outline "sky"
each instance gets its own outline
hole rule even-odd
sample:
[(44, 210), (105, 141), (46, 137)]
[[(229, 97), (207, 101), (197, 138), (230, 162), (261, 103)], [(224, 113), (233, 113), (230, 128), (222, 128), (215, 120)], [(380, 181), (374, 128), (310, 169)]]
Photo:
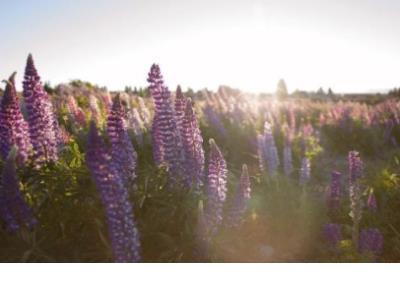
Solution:
[(330, 87), (337, 92), (363, 92), (400, 87), (400, 0), (224, 0), (124, 0), (103, 1), (99, 0), (60, 0), (56, 1), (44, 0), (0, 0), (1, 7), (0, 28), (0, 79), (5, 79), (16, 70), (20, 89), (27, 54), (32, 53), (43, 81), (49, 81), (53, 85), (75, 79), (85, 80), (113, 90), (121, 90), (126, 86), (146, 86), (147, 74), (152, 63), (158, 63), (168, 86), (173, 90), (178, 83), (185, 89), (189, 87), (196, 89), (207, 88), (215, 90), (219, 85), (227, 85), (251, 92), (270, 92), (275, 90), (279, 79), (284, 78), (290, 90), (313, 90)]

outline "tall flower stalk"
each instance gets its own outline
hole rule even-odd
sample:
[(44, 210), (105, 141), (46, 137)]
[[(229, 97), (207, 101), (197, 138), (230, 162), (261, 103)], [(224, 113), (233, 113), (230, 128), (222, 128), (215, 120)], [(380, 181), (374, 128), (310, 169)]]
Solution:
[(186, 100), (186, 104), (183, 117), (182, 122), (181, 134), (184, 152), (185, 160), (185, 178), (187, 186), (192, 187), (199, 187), (203, 185), (204, 175), (204, 160), (203, 139), (200, 131), (195, 113), (193, 109), (192, 103), (190, 98)]
[(3, 160), (6, 160), (13, 145), (17, 146), (17, 152), (16, 157), (18, 164), (23, 164), (28, 160), (32, 147), (29, 136), (28, 126), (21, 112), (15, 86), (15, 77), (16, 73), (13, 73), (7, 82), (4, 94), (1, 101), (0, 110), (0, 152)]
[(248, 173), (248, 169), (246, 163), (242, 167), (242, 171), (240, 179), (239, 184), (233, 198), (233, 203), (230, 208), (226, 219), (227, 221), (226, 223), (228, 227), (239, 227), (243, 220), (243, 216), (246, 211), (248, 202), (251, 197), (251, 191), (250, 178)]
[(337, 171), (333, 171), (331, 174), (331, 183), (329, 189), (327, 200), (327, 203), (329, 211), (333, 214), (337, 212), (338, 211), (340, 207), (341, 189), (340, 181), (341, 177), (341, 173)]
[(58, 123), (54, 114), (52, 104), (48, 95), (44, 89), (33, 61), (32, 55), (28, 55), (23, 84), (23, 92), (28, 118), (30, 137), (33, 148), (33, 159), (37, 164), (37, 166), (45, 162), (58, 160), (58, 147), (61, 142), (59, 132)]
[(119, 95), (114, 98), (111, 109), (109, 113), (107, 121), (107, 131), (111, 144), (111, 155), (124, 185), (129, 185), (129, 183), (133, 181), (136, 175), (137, 154), (133, 146), (128, 133), (126, 123), (126, 114), (121, 102)]
[(276, 147), (271, 125), (269, 122), (265, 122), (264, 127), (264, 135), (265, 145), (264, 154), (268, 167), (268, 171), (271, 176), (276, 175), (278, 170), (279, 164), (280, 164), (279, 159), (278, 152)]
[(149, 91), (153, 99), (155, 107), (155, 112), (152, 129), (153, 147), (153, 155), (157, 164), (161, 164), (165, 163), (168, 167), (173, 179), (179, 180), (183, 171), (182, 163), (183, 161), (183, 152), (181, 146), (181, 141), (180, 134), (178, 129), (170, 92), (164, 84), (159, 65), (153, 64), (148, 76), (149, 87)]
[(107, 149), (103, 140), (100, 136), (94, 120), (90, 125), (88, 143), (88, 147), (86, 155), (86, 162), (92, 177), (100, 194), (103, 206), (105, 210), (107, 221), (109, 234), (115, 262), (135, 262), (140, 261), (140, 243), (138, 230), (133, 215), (133, 209), (128, 196), (128, 192), (118, 172), (118, 168), (112, 158)]
[(356, 151), (350, 151), (348, 155), (349, 175), (349, 182), (350, 190), (349, 188), (350, 200), (350, 207), (351, 209), (350, 216), (353, 220), (352, 237), (355, 248), (358, 248), (359, 233), (359, 225), (362, 215), (362, 189), (359, 181), (362, 176), (363, 169), (363, 165), (359, 153)]
[(37, 224), (37, 222), (30, 207), (24, 199), (20, 190), (19, 180), (18, 180), (15, 161), (17, 153), (17, 149), (15, 147), (11, 149), (3, 167), (0, 191), (0, 216), (4, 222), (8, 231), (13, 232), (18, 231), (23, 225), (31, 229)]
[(210, 139), (209, 142), (210, 148), (208, 170), (208, 176), (207, 174), (208, 182), (206, 192), (207, 200), (204, 211), (204, 217), (208, 235), (212, 235), (216, 233), (218, 229), (222, 222), (223, 216), (223, 208), (226, 197), (227, 189), (227, 169), (226, 162), (219, 148), (213, 139)]
[(292, 154), (291, 139), (290, 134), (286, 134), (285, 139), (285, 143), (283, 151), (283, 164), (284, 172), (285, 176), (289, 177), (292, 174), (293, 170)]

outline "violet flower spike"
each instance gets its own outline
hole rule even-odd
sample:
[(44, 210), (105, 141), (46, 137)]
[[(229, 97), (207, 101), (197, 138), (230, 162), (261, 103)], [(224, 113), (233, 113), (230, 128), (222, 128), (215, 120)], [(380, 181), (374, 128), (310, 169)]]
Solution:
[(239, 183), (233, 199), (233, 203), (230, 208), (228, 212), (228, 216), (226, 218), (226, 225), (229, 227), (239, 227), (243, 221), (243, 217), (247, 209), (248, 203), (251, 197), (251, 191), (250, 178), (248, 172), (247, 164), (243, 164), (242, 171)]
[(107, 131), (111, 144), (111, 155), (121, 178), (122, 178), (124, 185), (128, 185), (135, 179), (136, 175), (137, 154), (133, 146), (128, 133), (125, 119), (126, 115), (125, 111), (123, 108), (119, 95), (114, 98), (107, 122)]
[(337, 171), (333, 171), (331, 174), (331, 183), (329, 189), (327, 201), (327, 204), (330, 211), (334, 212), (338, 211), (340, 207), (341, 191), (340, 178), (341, 180), (341, 173)]
[(61, 142), (57, 120), (53, 112), (53, 107), (49, 97), (43, 87), (33, 61), (32, 55), (28, 55), (23, 84), (23, 92), (28, 118), (30, 137), (33, 149), (33, 159), (38, 167), (45, 162), (52, 161), (56, 161), (58, 158), (58, 147), (60, 146)]
[(15, 77), (16, 73), (13, 73), (8, 80), (1, 102), (0, 109), (0, 153), (3, 159), (6, 160), (14, 144), (17, 148), (17, 161), (19, 165), (24, 164), (27, 160), (32, 150), (32, 146), (30, 140), (28, 126), (27, 122), (24, 119), (19, 106), (19, 102), (15, 86)]
[(368, 228), (370, 229), (365, 229), (361, 231), (359, 245), (359, 249), (360, 253), (366, 254), (367, 253), (372, 254), (376, 257), (380, 255), (381, 254), (383, 250), (383, 246), (384, 238), (382, 234), (379, 230), (380, 229), (372, 228)]
[(10, 151), (3, 168), (2, 175), (2, 181), (0, 189), (0, 217), (5, 222), (7, 230), (11, 232), (14, 232), (18, 230), (23, 226), (25, 226), (29, 229), (33, 229), (37, 222), (30, 207), (25, 201), (21, 192), (16, 170), (15, 159), (16, 159), (17, 151), (16, 146)]
[(184, 152), (185, 160), (185, 171), (186, 183), (189, 188), (193, 186), (197, 188), (203, 185), (204, 175), (204, 160), (203, 139), (200, 131), (195, 113), (193, 109), (192, 102), (189, 97), (186, 101), (184, 116), (182, 122), (181, 134)]
[(325, 224), (323, 228), (323, 234), (325, 239), (329, 245), (330, 248), (333, 249), (337, 249), (337, 247), (339, 243), (342, 239), (341, 226), (338, 224), (328, 223), (330, 224)]
[(358, 151), (350, 151), (348, 155), (349, 175), (349, 181), (350, 187), (349, 191), (350, 197), (350, 206), (351, 212), (349, 214), (353, 221), (353, 231), (352, 236), (354, 245), (357, 249), (359, 238), (359, 225), (362, 215), (362, 210), (363, 206), (362, 201), (362, 190), (359, 181), (362, 176), (362, 171), (363, 165), (360, 157)]
[[(155, 108), (155, 113), (152, 130), (153, 146), (153, 154), (158, 164), (165, 163), (167, 166), (173, 180), (178, 180), (182, 177), (183, 171), (184, 153), (183, 153), (181, 137), (178, 129), (170, 92), (164, 85), (162, 76), (158, 65), (153, 64), (150, 71), (148, 80), (149, 84), (149, 90), (154, 102)], [(162, 159), (161, 162), (157, 160)]]
[(117, 168), (108, 151), (103, 140), (100, 136), (94, 121), (90, 124), (88, 143), (88, 148), (86, 154), (86, 162), (92, 177), (100, 194), (103, 206), (105, 210), (110, 240), (115, 262), (135, 262), (140, 261), (140, 243), (138, 230), (134, 218), (132, 205), (129, 200), (128, 192), (119, 175)]
[(206, 192), (207, 200), (204, 211), (205, 216), (205, 220), (207, 227), (207, 232), (210, 236), (214, 235), (217, 231), (222, 222), (223, 216), (223, 208), (226, 197), (227, 189), (227, 168), (225, 160), (220, 150), (212, 138), (209, 142), (210, 146), (208, 173), (207, 177), (208, 181)]

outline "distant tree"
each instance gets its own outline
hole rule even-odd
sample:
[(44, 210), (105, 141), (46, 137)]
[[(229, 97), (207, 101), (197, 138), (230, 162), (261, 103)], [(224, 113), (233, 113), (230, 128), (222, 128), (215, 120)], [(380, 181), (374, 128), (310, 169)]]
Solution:
[(328, 96), (333, 96), (334, 94), (334, 93), (330, 87), (328, 90)]
[(325, 95), (325, 93), (322, 87), (320, 87), (317, 91), (317, 95), (321, 95), (319, 96)]
[(279, 99), (284, 99), (288, 97), (288, 93), (287, 86), (284, 80), (282, 79), (280, 79), (277, 86), (276, 94)]
[(132, 87), (130, 86), (125, 86), (124, 91), (126, 93), (131, 94), (132, 92)]
[(46, 81), (44, 85), (44, 87), (45, 91), (49, 94), (54, 94), (55, 92), (55, 88), (52, 87), (50, 82), (48, 81)]

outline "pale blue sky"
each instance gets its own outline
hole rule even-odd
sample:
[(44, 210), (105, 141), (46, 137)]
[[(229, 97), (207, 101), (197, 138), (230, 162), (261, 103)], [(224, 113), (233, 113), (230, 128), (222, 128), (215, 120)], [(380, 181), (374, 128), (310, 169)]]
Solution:
[(148, 69), (153, 62), (159, 63), (169, 86), (174, 89), (177, 84), (197, 89), (207, 87), (214, 89), (220, 84), (226, 84), (249, 91), (273, 91), (279, 78), (284, 77), (290, 89), (316, 89), (320, 86), (331, 87), (335, 90), (352, 92), (400, 86), (400, 1), (396, 0), (263, 0), (205, 0), (199, 1), (185, 0), (83, 1), (24, 1), (20, 0), (6, 1), (0, 0), (1, 7), (0, 28), (0, 78), (5, 78), (14, 71), (18, 71), (18, 81), (22, 81), (22, 74), (27, 54), (32, 52), (43, 80), (54, 84), (77, 78), (106, 86), (112, 89), (121, 89), (127, 85), (145, 86)]

